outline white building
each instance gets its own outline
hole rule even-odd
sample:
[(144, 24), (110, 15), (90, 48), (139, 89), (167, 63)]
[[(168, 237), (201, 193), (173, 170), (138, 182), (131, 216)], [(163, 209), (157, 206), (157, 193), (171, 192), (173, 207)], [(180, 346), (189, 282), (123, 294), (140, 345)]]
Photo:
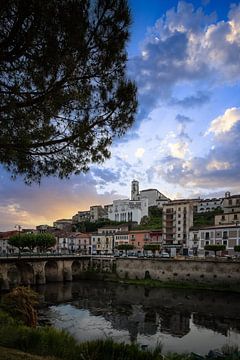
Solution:
[(135, 200), (137, 201), (127, 199), (121, 200), (114, 200), (112, 205), (108, 207), (108, 218), (113, 221), (124, 222), (137, 222), (139, 225), (143, 216), (148, 216), (148, 199), (146, 198), (141, 200)]
[(148, 199), (148, 206), (157, 206), (162, 209), (163, 204), (168, 202), (169, 200), (168, 198), (156, 189), (147, 189), (139, 191), (139, 183), (137, 180), (133, 180), (131, 186), (131, 200), (135, 200), (133, 201)]
[(223, 205), (223, 199), (221, 198), (212, 198), (210, 199), (199, 199), (196, 204), (197, 208), (197, 213), (202, 213), (210, 211), (213, 211), (218, 209), (222, 209)]

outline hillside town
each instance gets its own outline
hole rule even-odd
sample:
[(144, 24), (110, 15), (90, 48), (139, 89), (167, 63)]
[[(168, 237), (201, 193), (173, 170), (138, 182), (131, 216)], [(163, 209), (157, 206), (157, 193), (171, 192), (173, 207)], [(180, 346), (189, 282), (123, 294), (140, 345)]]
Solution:
[[(105, 255), (126, 256), (128, 252), (118, 251), (119, 246), (129, 245), (132, 250), (128, 253), (132, 256), (153, 256), (174, 257), (179, 254), (187, 256), (197, 256), (201, 257), (212, 254), (205, 251), (206, 245), (224, 245), (225, 249), (222, 253), (223, 257), (236, 255), (234, 248), (240, 244), (240, 195), (232, 195), (227, 191), (222, 198), (200, 199), (202, 198), (172, 200), (156, 189), (146, 189), (140, 190), (138, 181), (133, 180), (131, 184), (131, 199), (114, 200), (112, 204), (104, 205), (92, 205), (88, 210), (80, 211), (69, 219), (61, 219), (54, 221), (53, 226), (45, 225), (39, 225), (34, 229), (25, 229), (18, 225), (11, 231), (0, 232), (0, 255), (7, 255), (16, 253), (17, 249), (9, 245), (8, 241), (14, 234), (29, 233), (50, 233), (54, 235), (56, 240), (56, 245), (48, 250), (52, 253), (63, 254), (96, 255)], [(150, 214), (155, 209), (158, 224), (155, 229), (147, 226)], [(145, 251), (148, 245), (156, 245), (158, 250), (156, 254), (151, 251)], [(96, 225), (94, 230), (87, 231), (86, 224)], [(78, 231), (79, 227), (86, 231)], [(208, 220), (211, 214), (211, 221)]]

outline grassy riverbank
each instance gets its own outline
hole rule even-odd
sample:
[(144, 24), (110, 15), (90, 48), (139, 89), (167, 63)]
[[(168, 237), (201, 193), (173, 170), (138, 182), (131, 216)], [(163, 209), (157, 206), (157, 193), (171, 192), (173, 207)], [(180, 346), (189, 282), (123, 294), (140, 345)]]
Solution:
[(3, 360), (58, 360), (57, 358), (49, 357), (43, 357), (26, 353), (18, 350), (2, 347), (0, 345), (0, 359)]

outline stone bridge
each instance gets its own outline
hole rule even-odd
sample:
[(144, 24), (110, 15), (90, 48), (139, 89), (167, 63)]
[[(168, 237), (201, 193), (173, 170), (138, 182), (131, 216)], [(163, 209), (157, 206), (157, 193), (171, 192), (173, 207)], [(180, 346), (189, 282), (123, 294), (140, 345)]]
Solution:
[(112, 272), (114, 260), (113, 258), (82, 256), (56, 256), (28, 257), (24, 256), (19, 258), (14, 257), (4, 258), (0, 258), (0, 290), (6, 290), (13, 286), (20, 284), (23, 285), (33, 285), (44, 284), (50, 282), (59, 282), (76, 280), (80, 279), (82, 274), (87, 271), (104, 272)]

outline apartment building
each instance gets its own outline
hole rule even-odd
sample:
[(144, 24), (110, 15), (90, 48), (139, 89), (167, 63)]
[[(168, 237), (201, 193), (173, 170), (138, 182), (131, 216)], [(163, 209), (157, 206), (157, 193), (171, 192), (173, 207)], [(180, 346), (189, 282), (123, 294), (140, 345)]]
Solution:
[(91, 240), (92, 254), (94, 255), (98, 254), (97, 255), (105, 254), (105, 255), (114, 253), (113, 252), (114, 246), (114, 236), (113, 234), (109, 234), (96, 232), (91, 235)]
[(107, 218), (108, 216), (106, 209), (105, 209), (100, 205), (93, 205), (95, 206), (90, 206), (90, 221), (93, 222), (98, 221), (98, 220), (103, 218)]
[(213, 211), (218, 209), (222, 209), (223, 207), (223, 199), (221, 198), (213, 198), (209, 199), (199, 199), (199, 200), (196, 204), (197, 209), (197, 213), (202, 213), (210, 211)]
[(72, 217), (72, 222), (76, 224), (77, 223), (87, 221), (91, 220), (90, 219), (90, 211), (77, 211), (79, 212)]
[(72, 219), (58, 219), (60, 220), (56, 220), (53, 224), (53, 228), (54, 227), (57, 229), (65, 231), (71, 231), (72, 229)]
[(140, 252), (142, 252), (144, 248), (144, 245), (149, 242), (151, 238), (150, 237), (149, 230), (131, 230), (133, 231), (129, 231), (129, 244), (133, 245), (135, 251)]
[(230, 192), (226, 192), (225, 195), (225, 197), (223, 199), (223, 207), (224, 213), (227, 213), (240, 212), (240, 194), (236, 195), (231, 195)]
[(215, 215), (215, 225), (225, 225), (229, 224), (229, 225), (233, 224), (237, 224), (240, 223), (240, 212), (235, 212), (225, 213), (227, 212), (223, 213), (225, 214)]
[(198, 229), (198, 254), (205, 254), (204, 246), (209, 244), (214, 245), (226, 245), (226, 250), (229, 255), (234, 255), (234, 246), (240, 245), (240, 224), (235, 224), (233, 225), (225, 225), (213, 226), (205, 228)]
[(184, 200), (175, 200), (163, 205), (163, 242), (166, 247), (174, 247), (179, 248), (183, 246), (186, 246), (188, 238), (189, 233), (189, 229), (193, 226), (193, 214), (194, 200), (188, 200), (182, 199)]

